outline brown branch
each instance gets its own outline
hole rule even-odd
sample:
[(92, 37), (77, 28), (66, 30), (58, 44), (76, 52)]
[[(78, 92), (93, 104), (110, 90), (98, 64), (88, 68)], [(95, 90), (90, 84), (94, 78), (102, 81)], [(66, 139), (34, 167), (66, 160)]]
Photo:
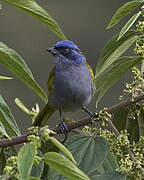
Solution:
[[(144, 94), (142, 94), (134, 98), (134, 100), (131, 100), (130, 98), (123, 101), (107, 109), (107, 112), (111, 114), (115, 112), (121, 108), (124, 107), (126, 107), (140, 101), (144, 99)], [(30, 134), (26, 134), (26, 135), (19, 136), (11, 139), (12, 140), (6, 139), (1, 139), (0, 142), (0, 147), (2, 148), (6, 148), (6, 147), (15, 145), (24, 143), (28, 142), (27, 137)], [(72, 130), (73, 129), (83, 126), (87, 125), (87, 124), (91, 123), (91, 119), (90, 117), (86, 117), (86, 118), (73, 122), (67, 124), (68, 132)], [(119, 136), (120, 134), (116, 127), (114, 125), (110, 119), (108, 122), (108, 125), (113, 132), (114, 132), (116, 136)], [(59, 128), (52, 128), (52, 130), (56, 132), (58, 134), (60, 134), (61, 133)], [(134, 160), (133, 157), (132, 159)]]

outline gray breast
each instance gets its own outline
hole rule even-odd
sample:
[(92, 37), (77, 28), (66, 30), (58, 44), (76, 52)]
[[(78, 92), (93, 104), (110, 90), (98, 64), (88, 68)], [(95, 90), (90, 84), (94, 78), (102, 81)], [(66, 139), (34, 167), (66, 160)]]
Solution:
[(86, 65), (87, 64), (82, 64), (78, 66), (72, 65), (74, 64), (70, 65), (65, 64), (64, 66), (56, 66), (54, 74), (55, 75), (54, 82), (54, 88), (52, 92), (50, 94), (49, 101), (52, 106), (57, 109), (61, 109), (64, 111), (74, 111), (81, 107), (82, 105), (87, 104), (90, 102), (92, 95), (92, 79), (89, 70)]

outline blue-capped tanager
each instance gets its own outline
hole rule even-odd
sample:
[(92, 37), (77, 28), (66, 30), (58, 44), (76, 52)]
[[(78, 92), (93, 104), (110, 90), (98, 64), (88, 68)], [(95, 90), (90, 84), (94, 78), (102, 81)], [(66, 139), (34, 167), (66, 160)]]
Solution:
[[(34, 126), (43, 126), (54, 112), (59, 109), (60, 114), (60, 116), (63, 111), (71, 112), (75, 111), (81, 108), (85, 110), (85, 105), (87, 105), (91, 100), (93, 96), (95, 87), (93, 81), (94, 75), (92, 70), (88, 64), (87, 64), (85, 56), (83, 55), (77, 45), (75, 44), (71, 41), (67, 40), (57, 42), (54, 46), (54, 47), (47, 49), (53, 56), (54, 60), (54, 67), (49, 76), (48, 83), (48, 102), (42, 111), (36, 117), (34, 122)], [(63, 119), (61, 119), (62, 125), (62, 130), (64, 130), (63, 124), (64, 125)]]

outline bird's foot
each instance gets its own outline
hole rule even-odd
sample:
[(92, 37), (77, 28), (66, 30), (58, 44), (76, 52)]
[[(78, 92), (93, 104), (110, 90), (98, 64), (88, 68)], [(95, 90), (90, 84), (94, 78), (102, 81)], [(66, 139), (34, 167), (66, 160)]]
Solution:
[(60, 130), (62, 134), (64, 134), (68, 132), (68, 130), (67, 126), (65, 122), (61, 122), (59, 125)]
[(59, 125), (60, 131), (63, 135), (64, 133), (64, 138), (61, 142), (63, 145), (64, 143), (65, 142), (67, 138), (67, 135), (68, 129), (66, 124), (63, 120)]

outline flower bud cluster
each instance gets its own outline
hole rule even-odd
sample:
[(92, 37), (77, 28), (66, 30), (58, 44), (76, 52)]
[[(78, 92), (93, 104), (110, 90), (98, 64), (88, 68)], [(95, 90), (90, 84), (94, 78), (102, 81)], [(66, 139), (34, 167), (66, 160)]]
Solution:
[(6, 161), (6, 165), (3, 171), (3, 174), (6, 174), (13, 177), (13, 179), (18, 179), (19, 173), (18, 175), (17, 162), (17, 156), (13, 156), (9, 157)]
[(136, 26), (136, 30), (142, 35), (140, 35), (138, 40), (137, 38), (135, 49), (134, 47), (134, 51), (137, 55), (142, 56), (144, 56), (144, 21), (138, 21), (138, 24)]
[(36, 146), (38, 148), (42, 147), (41, 146), (41, 141), (40, 137), (33, 134), (34, 135), (29, 135), (27, 138), (28, 141), (33, 142)]
[(144, 21), (138, 21), (138, 24), (136, 26), (137, 31), (143, 34), (144, 34)]
[(136, 42), (136, 47), (135, 45), (134, 51), (137, 55), (142, 56), (144, 56), (144, 36), (140, 37)]
[(106, 126), (107, 122), (111, 117), (111, 113), (110, 115), (107, 111), (107, 108), (104, 108), (104, 109), (96, 113), (95, 114), (94, 118), (91, 120), (95, 123), (99, 121), (103, 122), (102, 123), (102, 126)]
[(132, 82), (133, 83), (126, 83), (126, 86), (125, 87), (123, 96), (120, 97), (120, 99), (122, 99), (126, 96), (130, 95), (132, 98), (133, 101), (134, 97), (142, 93), (143, 93), (144, 89), (144, 76), (140, 71), (138, 68), (134, 67), (133, 69), (132, 67), (132, 71), (134, 79)]
[(83, 133), (86, 134), (93, 135), (97, 133), (98, 133), (99, 130), (95, 127), (84, 126), (84, 128), (82, 130)]
[[(128, 134), (126, 130), (122, 131), (121, 130), (120, 136), (117, 137), (115, 134), (107, 130), (100, 130), (99, 135), (104, 137), (108, 140), (110, 148), (110, 151), (115, 155), (117, 159), (119, 164), (119, 168), (116, 170), (119, 172), (123, 174), (123, 173), (125, 174), (126, 173), (128, 177), (132, 177), (135, 179), (142, 179), (144, 171), (144, 150), (143, 152), (144, 146), (144, 137), (140, 137), (139, 143), (135, 143), (135, 142), (130, 143), (129, 139), (128, 138)], [(135, 159), (135, 161), (131, 159), (130, 155), (128, 153), (127, 148), (132, 149)]]

